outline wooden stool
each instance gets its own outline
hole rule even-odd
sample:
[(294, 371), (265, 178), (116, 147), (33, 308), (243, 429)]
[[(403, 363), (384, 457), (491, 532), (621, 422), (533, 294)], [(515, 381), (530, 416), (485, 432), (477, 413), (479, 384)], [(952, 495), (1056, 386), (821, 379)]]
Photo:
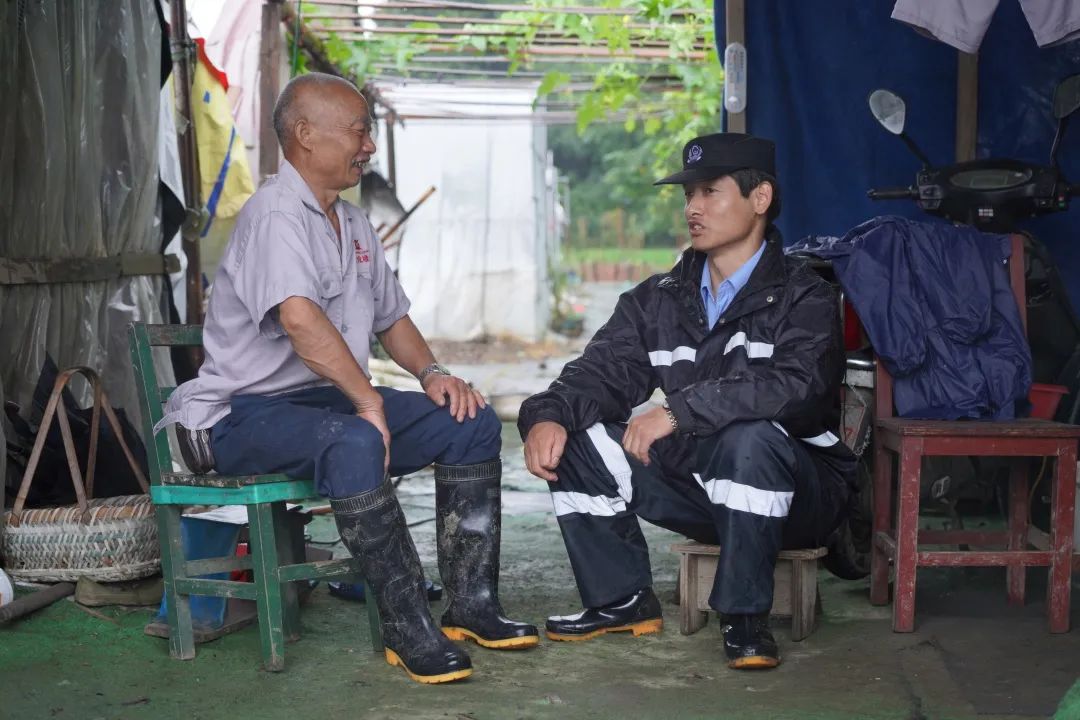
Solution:
[[(791, 639), (799, 642), (814, 632), (818, 607), (817, 576), (818, 559), (826, 555), (827, 549), (821, 548), (780, 551), (775, 571), (772, 615), (792, 617)], [(680, 582), (679, 591), (680, 613), (680, 632), (685, 635), (693, 634), (704, 627), (712, 610), (708, 603), (716, 571), (718, 557), (721, 551), (720, 546), (691, 542), (672, 546), (672, 550), (680, 553)]]

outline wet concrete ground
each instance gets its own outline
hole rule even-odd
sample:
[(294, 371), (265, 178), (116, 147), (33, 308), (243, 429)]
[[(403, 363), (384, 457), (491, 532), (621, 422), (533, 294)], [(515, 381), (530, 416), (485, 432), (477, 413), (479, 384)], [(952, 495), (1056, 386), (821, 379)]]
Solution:
[[(427, 719), (582, 718), (885, 719), (1042, 718), (1051, 716), (1080, 674), (1080, 630), (1054, 637), (1045, 632), (1044, 573), (1029, 572), (1029, 605), (1019, 609), (1006, 606), (1004, 574), (994, 569), (920, 570), (916, 632), (902, 635), (890, 631), (889, 609), (869, 606), (866, 581), (844, 582), (821, 573), (822, 616), (818, 630), (800, 644), (790, 642), (785, 624), (775, 628), (785, 661), (775, 672), (739, 673), (725, 668), (716, 620), (693, 636), (680, 636), (674, 594), (678, 561), (669, 548), (679, 537), (646, 524), (657, 591), (664, 604), (666, 628), (662, 634), (637, 638), (618, 636), (571, 644), (547, 642), (529, 651), (496, 652), (467, 645), (477, 671), (468, 681), (446, 686), (419, 686), (371, 652), (364, 606), (331, 597), (324, 586), (317, 588), (303, 614), (303, 638), (287, 648), (287, 670), (275, 675), (259, 670), (258, 634), (253, 627), (201, 647), (191, 663), (169, 660), (166, 641), (142, 635), (148, 609), (103, 608), (92, 616), (66, 600), (0, 631), (0, 720), (11, 718), (406, 718)], [(505, 463), (501, 593), (506, 609), (517, 618), (541, 624), (547, 615), (576, 611), (580, 604), (544, 483), (526, 474), (515, 429), (504, 426)], [(403, 480), (398, 490), (427, 574), (437, 579), (434, 540), (434, 492), (430, 470)], [(505, 372), (471, 376), (495, 378), (507, 392), (530, 392), (545, 386), (561, 364), (555, 358), (544, 367), (529, 365)], [(331, 542), (337, 538), (331, 518), (320, 517), (308, 527), (313, 540)], [(1058, 712), (1058, 718), (1080, 718), (1080, 685)], [(1072, 626), (1080, 626), (1080, 602), (1075, 602)], [(618, 288), (601, 288), (612, 305)]]
[[(1046, 634), (1040, 583), (1031, 577), (1029, 606), (1019, 610), (1005, 606), (1003, 574), (978, 570), (919, 574), (918, 631), (904, 635), (891, 633), (888, 609), (868, 605), (866, 582), (843, 582), (821, 574), (823, 613), (819, 629), (802, 643), (790, 643), (785, 625), (775, 627), (785, 661), (775, 672), (739, 673), (725, 668), (715, 619), (695, 636), (680, 636), (674, 596), (677, 562), (669, 547), (678, 537), (645, 525), (652, 552), (655, 586), (664, 603), (666, 627), (663, 634), (638, 638), (615, 636), (572, 645), (545, 641), (535, 650), (502, 653), (468, 646), (477, 671), (468, 681), (450, 686), (421, 687), (371, 652), (364, 606), (332, 597), (321, 586), (303, 613), (303, 638), (287, 648), (287, 671), (275, 675), (259, 670), (258, 636), (253, 627), (201, 647), (194, 662), (170, 661), (165, 641), (141, 634), (150, 611), (104, 608), (98, 618), (65, 601), (0, 632), (0, 718), (315, 718), (326, 717), (502, 719), (507, 718), (942, 718), (1049, 717), (1080, 671), (1080, 631), (1056, 637)], [(579, 600), (543, 482), (528, 478), (508, 426), (501, 595), (511, 615), (540, 624), (547, 615), (577, 610)], [(427, 573), (436, 578), (432, 486), (430, 472), (407, 478), (398, 490)], [(337, 536), (330, 518), (317, 518), (309, 528), (314, 540), (332, 541)]]

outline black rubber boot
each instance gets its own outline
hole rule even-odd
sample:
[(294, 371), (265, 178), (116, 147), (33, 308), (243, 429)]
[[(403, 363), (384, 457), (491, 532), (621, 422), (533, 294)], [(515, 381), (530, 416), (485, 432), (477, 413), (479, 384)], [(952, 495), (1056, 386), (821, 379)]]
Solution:
[(766, 669), (776, 667), (781, 663), (777, 644), (768, 627), (768, 613), (754, 615), (724, 615), (721, 619), (725, 650), (729, 661), (728, 666), (734, 669)]
[(401, 509), (391, 484), (385, 482), (381, 487), (349, 498), (330, 500), (343, 543), (357, 560), (376, 600), (380, 614), (387, 663), (400, 665), (413, 680), (428, 684), (448, 682), (466, 677), (472, 673), (471, 662), (466, 652), (455, 645), (435, 626), (428, 607), (421, 566)]
[(549, 639), (559, 641), (582, 641), (613, 632), (631, 632), (635, 636), (660, 632), (663, 626), (662, 609), (658, 599), (649, 586), (630, 596), (602, 607), (585, 609), (578, 613), (566, 616), (554, 616), (547, 619), (546, 632)]
[(470, 639), (484, 647), (498, 649), (522, 649), (538, 645), (539, 638), (536, 626), (507, 619), (498, 599), (499, 556), (501, 531), (501, 459), (474, 465), (435, 465), (437, 541), (440, 573), (449, 602), (441, 621), (443, 632), (453, 640)]

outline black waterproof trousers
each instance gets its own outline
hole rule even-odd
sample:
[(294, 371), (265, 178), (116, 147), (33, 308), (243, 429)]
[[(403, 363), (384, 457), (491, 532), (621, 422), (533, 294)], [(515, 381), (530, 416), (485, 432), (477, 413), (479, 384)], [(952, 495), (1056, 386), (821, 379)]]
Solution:
[(849, 495), (843, 476), (817, 455), (836, 441), (835, 435), (806, 439), (791, 438), (780, 425), (766, 421), (734, 423), (715, 435), (700, 437), (673, 435), (655, 443), (647, 467), (625, 453), (621, 446), (623, 424), (600, 424), (570, 435), (557, 471), (558, 481), (550, 484), (555, 510), (585, 608), (610, 604), (652, 584), (648, 550), (637, 517), (697, 541), (723, 547), (709, 604), (716, 611), (733, 614), (767, 613), (772, 606), (774, 567), (781, 548), (819, 547), (841, 519)]

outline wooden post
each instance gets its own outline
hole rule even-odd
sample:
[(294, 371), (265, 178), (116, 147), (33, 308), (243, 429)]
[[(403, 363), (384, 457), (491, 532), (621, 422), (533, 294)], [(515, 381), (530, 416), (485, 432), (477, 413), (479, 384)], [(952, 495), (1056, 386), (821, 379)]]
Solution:
[[(745, 0), (726, 0), (725, 7), (726, 44), (737, 42), (745, 45)], [(731, 132), (746, 132), (746, 111), (739, 113), (727, 113), (726, 131)]]
[(397, 116), (392, 112), (386, 114), (385, 118), (386, 126), (386, 140), (387, 158), (388, 176), (387, 180), (391, 188), (396, 188), (396, 160), (395, 149), (394, 126), (397, 121)]
[[(1012, 551), (1026, 551), (1028, 543), (1027, 537), (1030, 512), (1028, 494), (1028, 476), (1025, 458), (1012, 458), (1010, 464), (1008, 527), (1008, 549)], [(1022, 607), (1025, 601), (1026, 581), (1026, 566), (1020, 563), (1014, 563), (1007, 566), (1006, 576), (1008, 601), (1010, 605)]]
[(978, 121), (978, 55), (958, 51), (956, 138), (956, 162), (963, 162), (975, 159)]
[(901, 443), (899, 469), (898, 514), (896, 535), (895, 570), (895, 581), (893, 605), (893, 632), (912, 632), (914, 628), (916, 580), (918, 561), (918, 522), (921, 461), (923, 454), (923, 440), (919, 438), (904, 438)]
[(277, 172), (279, 156), (278, 141), (273, 127), (272, 112), (280, 91), (280, 71), (283, 54), (281, 19), (281, 0), (264, 0), (262, 12), (260, 63), (260, 99), (259, 164), (260, 180)]
[[(201, 262), (199, 248), (199, 236), (203, 223), (201, 189), (201, 179), (194, 125), (191, 110), (191, 93), (193, 73), (194, 47), (187, 33), (187, 17), (185, 0), (173, 0), (171, 6), (170, 47), (174, 64), (173, 87), (177, 105), (177, 112), (181, 119), (177, 124), (182, 181), (185, 197), (185, 217), (181, 230), (183, 250), (188, 260), (187, 274), (185, 281), (187, 305), (185, 322), (199, 325), (202, 321), (202, 303)], [(201, 357), (196, 356), (196, 368), (201, 362)]]

